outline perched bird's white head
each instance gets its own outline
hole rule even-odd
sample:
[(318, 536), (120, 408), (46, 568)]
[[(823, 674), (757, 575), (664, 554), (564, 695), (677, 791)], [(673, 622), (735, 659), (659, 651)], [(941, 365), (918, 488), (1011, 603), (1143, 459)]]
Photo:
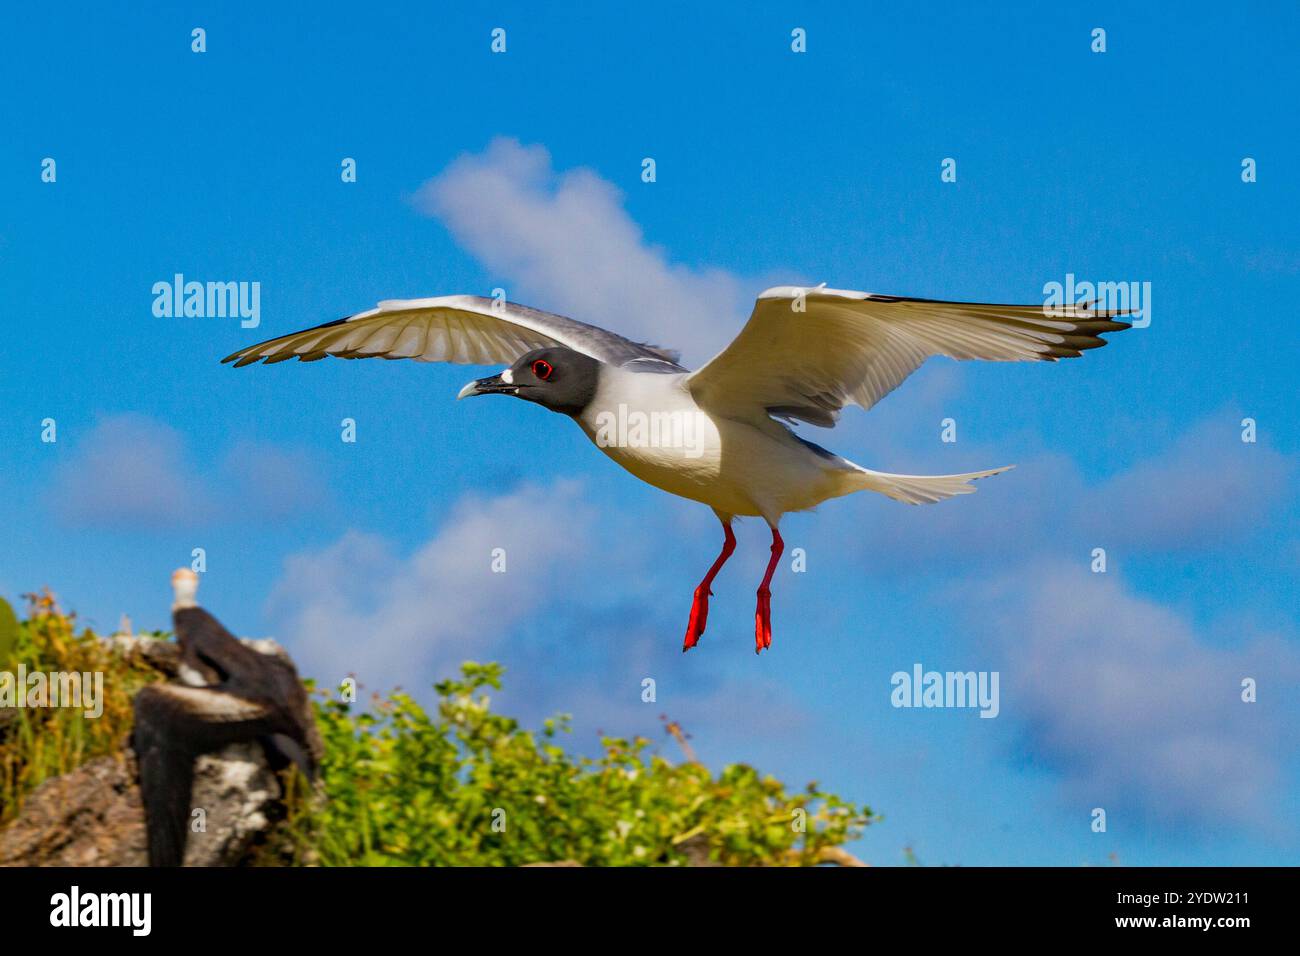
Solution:
[(171, 577), (174, 595), (173, 610), (192, 607), (196, 607), (196, 595), (198, 587), (198, 575), (192, 570), (185, 568), (175, 570)]

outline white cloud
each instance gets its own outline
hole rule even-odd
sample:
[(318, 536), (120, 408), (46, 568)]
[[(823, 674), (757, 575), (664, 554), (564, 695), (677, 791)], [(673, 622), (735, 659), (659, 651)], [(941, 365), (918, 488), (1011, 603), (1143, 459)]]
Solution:
[[(1234, 425), (1241, 417), (1224, 411), (1197, 422), (1164, 449), (1103, 480), (1090, 484), (1072, 459), (1048, 454), (1019, 464), (1014, 471), (978, 482), (976, 494), (931, 506), (907, 507), (886, 501), (874, 502), (866, 530), (851, 521), (832, 524), (833, 547), (855, 555), (872, 573), (909, 574), (956, 568), (965, 571), (995, 562), (1018, 563), (1028, 554), (1089, 554), (1094, 547), (1105, 547), (1112, 559), (1137, 553), (1185, 553), (1240, 545), (1272, 527), (1273, 516), (1286, 499), (1294, 467), (1287, 458), (1265, 443), (1243, 444)], [(881, 470), (944, 472), (1006, 463), (1003, 457), (967, 451), (961, 463), (914, 469), (872, 461)]]
[(1199, 422), (1182, 434), (1166, 452), (1142, 461), (1096, 490), (1089, 510), (1102, 517), (1098, 524), (1103, 536), (1124, 546), (1169, 550), (1202, 548), (1242, 537), (1246, 532), (1263, 527), (1290, 487), (1293, 465), (1266, 442), (1242, 443), (1238, 424), (1242, 416), (1224, 410)]
[(208, 520), (211, 510), (203, 492), (204, 482), (185, 457), (183, 439), (175, 429), (141, 415), (125, 414), (101, 420), (74, 449), (74, 460), (60, 468), (55, 477), (50, 500), (57, 515), (68, 524), (95, 527), (131, 526), (154, 527)]
[(145, 530), (181, 527), (200, 527), (216, 522), (275, 522), (327, 507), (330, 495), (305, 453), (254, 442), (239, 443), (220, 456), (211, 451), (195, 459), (178, 430), (147, 416), (129, 413), (104, 417), (82, 438), (71, 437), (71, 457), (56, 469), (46, 501), (58, 520), (72, 527)]
[[(1242, 444), (1236, 425), (1241, 416), (1224, 410), (1194, 424), (1158, 451), (1104, 480), (1090, 483), (1073, 460), (1052, 454), (1024, 463), (1015, 471), (980, 483), (977, 495), (925, 508), (906, 508), (887, 501), (854, 503), (870, 513), (868, 522), (833, 522), (824, 546), (870, 576), (893, 575), (921, 580), (960, 575), (949, 591), (971, 649), (994, 650), (1003, 681), (1003, 715), (1023, 729), (1027, 755), (1060, 776), (1067, 797), (1085, 812), (1095, 806), (1139, 811), (1152, 822), (1268, 823), (1269, 800), (1276, 799), (1285, 749), (1279, 691), (1300, 674), (1296, 651), (1280, 638), (1266, 637), (1233, 649), (1219, 649), (1165, 599), (1139, 596), (1122, 587), (1122, 575), (1142, 554), (1219, 555), (1273, 539), (1279, 508), (1286, 503), (1293, 465), (1268, 444)], [(1240, 702), (1240, 680), (1251, 675), (1273, 690), (1270, 705)], [(1091, 548), (1106, 547), (1110, 573), (1091, 573)], [(976, 456), (973, 465), (996, 461)]]
[[(275, 634), (291, 650), (303, 671), (327, 686), (353, 673), (367, 690), (384, 693), (396, 685), (426, 701), (431, 683), (455, 674), (464, 660), (495, 660), (507, 665), (504, 709), (528, 721), (560, 711), (573, 714), (580, 742), (598, 727), (616, 735), (657, 734), (659, 714), (666, 711), (698, 734), (702, 754), (725, 740), (743, 753), (757, 738), (791, 742), (806, 730), (807, 718), (775, 675), (728, 675), (725, 668), (750, 664), (752, 653), (736, 653), (720, 612), (713, 636), (706, 636), (709, 658), (682, 656), (680, 647), (694, 581), (683, 582), (680, 568), (664, 563), (666, 543), (655, 528), (595, 509), (580, 483), (561, 481), (549, 486), (526, 485), (498, 497), (470, 497), (458, 503), (434, 537), (404, 556), (382, 537), (350, 532), (326, 548), (293, 556), (272, 593), (267, 612)], [(652, 674), (660, 684), (660, 703), (643, 703), (641, 681)], [(506, 573), (492, 572), (492, 549), (505, 549)]]
[[(1284, 690), (1300, 678), (1300, 662), (1285, 642), (1265, 637), (1239, 648), (1221, 649), (1209, 645), (1182, 615), (1161, 604), (1127, 591), (1115, 574), (1096, 575), (1077, 563), (1030, 566), (998, 582), (961, 586), (954, 593), (969, 609), (969, 623), (978, 644), (996, 649), (1002, 676), (1002, 716), (1024, 726), (1029, 753), (1061, 774), (1067, 797), (1085, 817), (1093, 806), (1144, 814), (1146, 818), (1166, 824), (1187, 822), (1267, 824), (1282, 768), (1278, 756), (1286, 751)], [(1259, 703), (1243, 703), (1241, 681), (1250, 676), (1260, 683)]]
[[(568, 571), (581, 556), (593, 520), (576, 483), (562, 482), (550, 487), (526, 486), (502, 497), (465, 500), (452, 512), (441, 531), (412, 554), (401, 558), (381, 537), (350, 532), (325, 550), (292, 556), (271, 597), (271, 617), (279, 623), (277, 631), (298, 658), (302, 667), (327, 684), (354, 673), (363, 684), (381, 692), (399, 684), (414, 692), (455, 673), (463, 660), (491, 658), (495, 648), (521, 630), (545, 629), (554, 604), (547, 591), (578, 584)], [(506, 572), (493, 571), (493, 552), (503, 548)]]
[(763, 286), (759, 280), (745, 281), (721, 269), (696, 269), (670, 262), (663, 249), (647, 244), (639, 226), (624, 209), (617, 188), (587, 168), (556, 174), (546, 149), (538, 145), (524, 147), (514, 139), (497, 138), (483, 153), (463, 156), (422, 187), (416, 199), (421, 209), (444, 220), (456, 239), (505, 282), (510, 299), (610, 328), (631, 338), (682, 350), (692, 361), (705, 361), (737, 333)]

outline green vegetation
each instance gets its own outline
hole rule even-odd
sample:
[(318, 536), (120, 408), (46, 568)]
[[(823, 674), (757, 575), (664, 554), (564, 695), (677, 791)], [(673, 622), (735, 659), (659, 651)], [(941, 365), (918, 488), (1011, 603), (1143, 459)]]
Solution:
[(18, 623), (8, 602), (0, 601), (0, 672), (15, 673), (21, 664), (27, 672), (103, 673), (103, 714), (95, 719), (86, 719), (82, 710), (62, 707), (0, 708), (0, 826), (14, 817), (24, 797), (45, 780), (68, 772), (93, 758), (120, 752), (133, 722), (132, 697), (142, 685), (160, 679), (160, 675), (142, 662), (126, 660), (88, 630), (76, 631), (75, 616), (61, 613), (50, 592), (27, 596), (31, 606), (29, 619)]
[(648, 752), (648, 739), (603, 738), (600, 758), (573, 757), (557, 744), (567, 719), (547, 720), (539, 734), (520, 728), (515, 720), (492, 712), (486, 688), (500, 688), (501, 666), (466, 663), (462, 678), (437, 684), (437, 716), (430, 715), (406, 694), (393, 694), (368, 713), (353, 714), (345, 703), (325, 703), (317, 713), (327, 753), (322, 772), (327, 800), (294, 821), (303, 847), (312, 849), (324, 865), (513, 865), (535, 862), (573, 861), (589, 865), (639, 865), (685, 863), (688, 846), (725, 865), (815, 864), (833, 857), (832, 849), (858, 835), (871, 813), (818, 791), (814, 783), (800, 794), (744, 765), (729, 766), (716, 776), (699, 763), (674, 764)]
[[(570, 861), (588, 865), (672, 865), (707, 859), (727, 865), (810, 865), (851, 860), (840, 848), (873, 820), (871, 812), (809, 786), (799, 793), (745, 765), (730, 765), (716, 775), (694, 760), (676, 764), (653, 752), (648, 739), (603, 738), (600, 757), (574, 756), (558, 744), (569, 722), (557, 716), (535, 733), (492, 711), (488, 690), (502, 686), (500, 665), (466, 663), (461, 678), (437, 684), (437, 709), (430, 714), (406, 694), (394, 693), (363, 710), (318, 695), (317, 718), (326, 751), (319, 785), (310, 793), (291, 779), (288, 819), (260, 861), (323, 865), (502, 865)], [(131, 696), (144, 683), (164, 678), (145, 663), (126, 660), (88, 630), (78, 632), (48, 594), (33, 599), (32, 616), (20, 624), (4, 669), (104, 671), (105, 715), (94, 721), (71, 709), (20, 710), (0, 726), (0, 825), (13, 816), (24, 795), (42, 781), (100, 755), (120, 752), (131, 726)]]

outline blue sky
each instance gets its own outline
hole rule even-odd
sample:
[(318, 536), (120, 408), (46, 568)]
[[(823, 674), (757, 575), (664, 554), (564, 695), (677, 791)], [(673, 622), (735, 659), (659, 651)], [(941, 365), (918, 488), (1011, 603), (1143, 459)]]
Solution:
[[(58, 4), (13, 14), (0, 42), (6, 137), (0, 152), (0, 276), (4, 283), (0, 592), (9, 598), (47, 584), (91, 624), (167, 627), (167, 574), (202, 546), (209, 558), (200, 598), (240, 634), (277, 636), (322, 680), (354, 670), (368, 686), (424, 688), (463, 658), (499, 659), (509, 668), (502, 706), (534, 719), (557, 709), (575, 714), (575, 746), (592, 747), (595, 729), (660, 737), (658, 714), (680, 718), (711, 765), (746, 759), (796, 784), (811, 778), (886, 815), (855, 848), (875, 864), (901, 863), (907, 845), (927, 864), (1300, 863), (1297, 581), (1295, 303), (1300, 297), (1295, 111), (1300, 14), (1283, 4), (929, 6), (922, 11), (848, 4), (570, 5), (323, 7), (311, 20), (249, 4), (140, 6), (130, 14)], [(691, 593), (721, 543), (714, 516), (624, 475), (564, 420), (508, 400), (451, 401), (478, 369), (399, 362), (325, 362), (232, 370), (217, 361), (238, 347), (398, 298), (506, 289), (510, 298), (682, 349), (697, 364), (732, 337), (763, 287), (796, 282), (938, 298), (1033, 302), (1064, 277), (1152, 283), (1151, 323), (1072, 363), (977, 366), (934, 360), (877, 407), (808, 436), (878, 471), (943, 473), (1018, 464), (968, 497), (921, 509), (861, 494), (783, 523), (787, 544), (807, 550), (807, 572), (777, 572), (772, 651), (752, 654), (753, 593), (768, 552), (762, 523), (741, 523), (738, 554), (717, 580), (708, 631), (698, 652), (679, 653)], [(891, 708), (891, 673), (924, 667), (1001, 673), (1001, 714)], [(229, 318), (155, 318), (150, 288), (180, 272), (193, 279), (260, 282), (260, 327)], [(491, 548), (507, 547), (508, 573), (490, 574)], [(1258, 679), (1258, 703), (1239, 701), (1245, 676)], [(1092, 807), (1107, 809), (1107, 833), (1090, 831)], [(1107, 573), (1090, 572), (1094, 547), (1107, 548)], [(207, 30), (207, 53), (191, 53), (192, 28)], [(340, 441), (342, 418), (357, 420), (358, 442)], [(658, 701), (640, 702), (643, 677), (657, 680)], [(958, 422), (958, 442), (940, 442), (942, 419)], [(807, 53), (790, 51), (793, 28), (807, 30)], [(342, 158), (357, 160), (357, 182), (341, 182)], [(506, 29), (507, 52), (490, 53), (494, 27)], [(1090, 52), (1092, 28), (1106, 29), (1106, 52)], [(1257, 422), (1258, 442), (1240, 441), (1244, 417)], [(943, 159), (957, 160), (957, 182), (940, 181)], [(57, 442), (40, 441), (44, 418), (57, 420)], [(1258, 181), (1242, 182), (1243, 158), (1257, 161)], [(643, 158), (655, 158), (657, 181), (641, 182)]]

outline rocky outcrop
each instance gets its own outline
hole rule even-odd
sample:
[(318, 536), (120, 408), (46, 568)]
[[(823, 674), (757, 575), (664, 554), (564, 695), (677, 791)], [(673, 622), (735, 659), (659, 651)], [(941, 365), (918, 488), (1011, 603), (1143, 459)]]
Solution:
[[(133, 753), (125, 740), (119, 753), (90, 761), (74, 771), (46, 781), (27, 796), (17, 817), (0, 832), (0, 866), (147, 866), (145, 819)], [(280, 781), (268, 765), (260, 744), (244, 742), (196, 759), (193, 804), (197, 811), (186, 843), (185, 866), (235, 866), (249, 861), (257, 848), (266, 843), (282, 813)], [(106, 640), (122, 655), (137, 655), (164, 674), (175, 675), (179, 659), (175, 643), (148, 637), (117, 635)], [(274, 641), (247, 641), (255, 650), (289, 657)]]
[[(134, 759), (128, 747), (119, 755), (96, 759), (65, 775), (46, 781), (28, 796), (18, 817), (0, 833), (0, 866), (147, 866), (145, 824)], [(186, 847), (185, 866), (232, 866), (243, 862), (277, 817), (280, 787), (257, 744), (239, 744), (196, 760), (194, 806), (203, 812), (193, 825)]]

